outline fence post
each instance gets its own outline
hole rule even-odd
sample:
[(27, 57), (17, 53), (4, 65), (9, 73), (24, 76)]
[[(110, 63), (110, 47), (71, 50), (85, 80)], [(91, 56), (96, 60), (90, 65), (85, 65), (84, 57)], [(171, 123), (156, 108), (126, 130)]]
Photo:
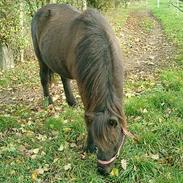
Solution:
[(179, 14), (179, 8), (178, 10), (179, 6), (179, 0), (177, 0), (177, 4), (176, 2), (178, 8), (177, 9), (177, 14)]

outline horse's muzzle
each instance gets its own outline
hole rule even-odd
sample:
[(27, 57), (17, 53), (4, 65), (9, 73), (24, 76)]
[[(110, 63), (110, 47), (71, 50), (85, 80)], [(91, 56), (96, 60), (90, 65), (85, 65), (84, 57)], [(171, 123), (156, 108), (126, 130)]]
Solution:
[(104, 176), (109, 175), (112, 169), (113, 165), (113, 163), (106, 165), (102, 165), (98, 163), (97, 166), (97, 170), (100, 174)]
[(120, 153), (120, 151), (124, 143), (125, 139), (125, 133), (124, 135), (123, 131), (122, 129), (123, 137), (122, 135), (122, 140), (119, 147), (117, 152), (116, 155), (114, 155), (111, 159), (107, 161), (101, 160), (98, 159), (98, 164), (103, 165), (104, 166), (109, 165), (116, 159), (117, 159)]

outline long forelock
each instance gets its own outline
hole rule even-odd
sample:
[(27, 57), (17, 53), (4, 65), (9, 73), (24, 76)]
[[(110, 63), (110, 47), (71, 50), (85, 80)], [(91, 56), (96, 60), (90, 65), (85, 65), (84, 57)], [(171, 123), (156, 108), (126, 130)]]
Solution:
[(116, 136), (118, 134), (114, 133), (112, 134), (111, 128), (108, 124), (108, 122), (110, 118), (110, 113), (109, 115), (108, 111), (103, 112), (97, 113), (95, 117), (94, 118), (92, 126), (92, 132), (95, 143), (100, 146), (100, 148), (104, 150), (109, 147), (110, 144), (115, 144)]

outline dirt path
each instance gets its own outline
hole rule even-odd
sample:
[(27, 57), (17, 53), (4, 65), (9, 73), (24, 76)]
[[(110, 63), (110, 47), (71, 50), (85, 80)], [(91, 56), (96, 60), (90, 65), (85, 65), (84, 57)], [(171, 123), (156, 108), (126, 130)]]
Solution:
[[(132, 12), (127, 19), (126, 23), (122, 30), (118, 35), (122, 48), (124, 52), (125, 60), (125, 64), (127, 79), (131, 79), (133, 80), (141, 78), (145, 78), (150, 76), (163, 67), (170, 64), (170, 59), (173, 54), (175, 50), (175, 47), (167, 41), (163, 33), (162, 27), (158, 21), (154, 18), (150, 12), (144, 11), (136, 12)], [(1, 90), (0, 91), (0, 109), (2, 105), (4, 108), (6, 104), (16, 105), (18, 103), (30, 104), (33, 100), (34, 105), (37, 106), (37, 104), (41, 105), (42, 100), (40, 83), (32, 87), (17, 87), (17, 86)], [(63, 89), (61, 85), (53, 86), (52, 93), (58, 99), (57, 103), (62, 103), (64, 98)], [(38, 74), (38, 70), (35, 70), (35, 77), (39, 78)], [(26, 65), (26, 69), (29, 70), (29, 69)]]
[(175, 51), (175, 47), (170, 43), (167, 40), (163, 33), (161, 25), (149, 11), (142, 11), (136, 12), (131, 13), (127, 20), (125, 25), (120, 35), (120, 41), (125, 54), (125, 66), (128, 76), (137, 75), (141, 77), (154, 74), (157, 71), (163, 67), (170, 65), (170, 59)]

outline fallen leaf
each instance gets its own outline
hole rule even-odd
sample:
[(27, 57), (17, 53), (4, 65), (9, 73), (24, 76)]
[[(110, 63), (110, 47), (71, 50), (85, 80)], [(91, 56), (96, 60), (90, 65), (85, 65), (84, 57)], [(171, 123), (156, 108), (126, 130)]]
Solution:
[(144, 109), (143, 110), (143, 111), (141, 112), (146, 113), (148, 112), (146, 108)]
[(52, 97), (53, 102), (54, 102), (60, 98), (60, 95), (56, 95)]
[(33, 124), (32, 121), (28, 121), (27, 124), (29, 126)]
[(58, 149), (58, 151), (63, 151), (64, 149), (64, 147), (62, 143)]
[(42, 168), (37, 168), (39, 169), (35, 169), (32, 173), (31, 178), (32, 176), (32, 180), (33, 182), (37, 181), (37, 177), (40, 175), (44, 174), (44, 169)]
[(159, 154), (151, 154), (150, 157), (155, 160), (158, 160), (159, 158)]
[(40, 168), (36, 170), (38, 175), (43, 174), (44, 173), (44, 169), (42, 168)]
[(38, 154), (39, 152), (39, 148), (35, 148), (37, 149), (33, 149), (32, 151), (34, 154)]
[(72, 131), (71, 130), (71, 128), (66, 128), (68, 127), (64, 128), (63, 129), (65, 133)]
[(45, 135), (38, 134), (38, 136), (36, 137), (38, 140), (45, 141), (47, 138), (47, 136)]
[(68, 123), (68, 120), (64, 120), (63, 122), (64, 124)]
[(49, 164), (45, 164), (45, 166), (43, 168), (45, 172), (49, 170)]
[(113, 168), (110, 174), (112, 176), (119, 176), (119, 170), (117, 168)]
[(34, 171), (31, 176), (32, 177), (32, 181), (35, 182), (37, 178), (38, 174), (37, 176), (37, 172)]
[(137, 167), (134, 165), (133, 169), (134, 167), (134, 171), (137, 171)]
[(37, 157), (37, 155), (35, 154), (31, 156), (31, 159), (36, 159)]
[(121, 161), (121, 166), (125, 171), (127, 167), (127, 161), (123, 159)]
[(80, 158), (83, 160), (86, 159), (86, 153), (85, 152), (80, 154)]
[(53, 161), (53, 163), (56, 163), (59, 159), (60, 158), (55, 158)]
[(75, 143), (71, 143), (70, 146), (72, 148), (77, 147), (77, 145)]
[(71, 169), (71, 164), (68, 164), (64, 166), (64, 170), (67, 171)]
[(46, 154), (43, 150), (41, 153), (41, 156), (45, 156)]

